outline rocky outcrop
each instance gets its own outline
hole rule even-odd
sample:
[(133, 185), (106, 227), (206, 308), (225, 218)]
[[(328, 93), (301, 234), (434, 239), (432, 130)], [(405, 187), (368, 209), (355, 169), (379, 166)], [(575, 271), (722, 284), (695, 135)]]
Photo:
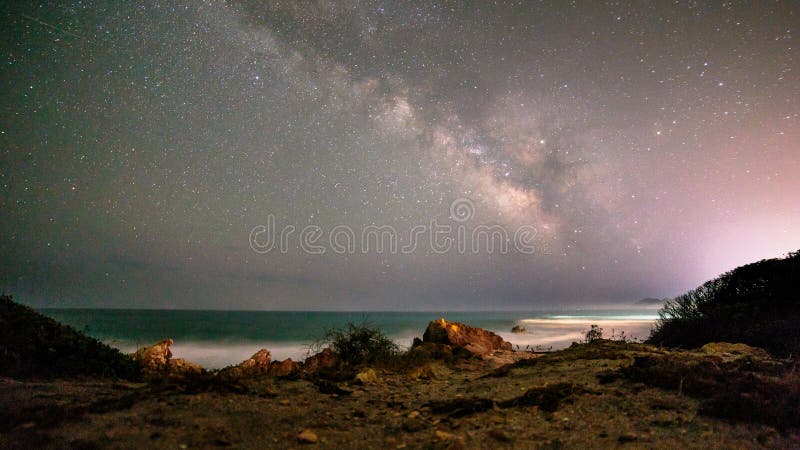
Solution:
[(255, 378), (261, 376), (266, 376), (269, 372), (271, 364), (271, 353), (266, 349), (261, 349), (249, 358), (238, 365), (225, 368), (220, 371), (218, 375), (220, 378), (234, 379)]
[(183, 358), (176, 358), (174, 359), (170, 358), (167, 364), (167, 372), (168, 374), (184, 376), (199, 375), (205, 373), (206, 371), (203, 367), (196, 363), (187, 360)]
[(523, 326), (519, 325), (515, 325), (511, 330), (512, 333), (524, 333), (527, 331)]
[(325, 348), (320, 352), (307, 358), (303, 365), (304, 372), (311, 373), (326, 369), (333, 369), (339, 365), (339, 358), (331, 349)]
[(302, 368), (302, 364), (299, 362), (293, 361), (290, 357), (282, 361), (273, 361), (270, 365), (268, 373), (269, 375), (274, 377), (289, 378), (298, 376)]
[(173, 359), (170, 347), (175, 342), (171, 339), (165, 339), (151, 346), (140, 348), (131, 356), (134, 361), (141, 369), (143, 374), (147, 377), (170, 376), (186, 376), (203, 374), (206, 370), (199, 365), (181, 358)]
[(154, 372), (165, 371), (168, 367), (169, 362), (172, 356), (170, 347), (175, 342), (171, 339), (165, 339), (153, 345), (140, 348), (132, 355), (133, 360), (140, 365), (143, 370), (149, 372)]
[(473, 354), (481, 356), (485, 356), (499, 350), (512, 351), (512, 345), (493, 332), (455, 322), (448, 322), (443, 317), (438, 320), (430, 322), (423, 336), (423, 343), (431, 343), (449, 345), (463, 348)]

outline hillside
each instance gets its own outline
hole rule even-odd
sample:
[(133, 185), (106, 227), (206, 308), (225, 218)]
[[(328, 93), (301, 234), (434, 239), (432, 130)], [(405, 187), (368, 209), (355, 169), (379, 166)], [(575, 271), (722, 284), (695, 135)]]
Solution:
[(0, 296), (0, 375), (21, 378), (35, 377), (40, 378), (64, 378), (80, 376), (101, 376), (136, 379), (140, 373), (132, 360), (117, 350), (41, 314), (28, 307), (15, 303), (10, 296)]
[(710, 342), (738, 342), (763, 348), (778, 356), (796, 355), (800, 349), (800, 252), (794, 252), (784, 258), (764, 260), (737, 268), (686, 293), (667, 302), (660, 312), (661, 318), (649, 339), (650, 343), (672, 347), (696, 348)]

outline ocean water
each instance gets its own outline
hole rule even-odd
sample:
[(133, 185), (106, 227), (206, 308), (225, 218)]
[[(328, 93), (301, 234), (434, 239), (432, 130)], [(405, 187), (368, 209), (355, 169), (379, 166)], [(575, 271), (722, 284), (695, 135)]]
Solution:
[[(188, 359), (209, 368), (218, 368), (241, 362), (263, 347), (269, 349), (274, 359), (303, 360), (309, 353), (309, 347), (331, 327), (341, 327), (349, 322), (369, 324), (380, 328), (402, 347), (409, 347), (414, 337), (421, 337), (428, 323), (440, 317), (493, 331), (521, 349), (529, 348), (542, 350), (563, 348), (581, 339), (592, 323), (602, 327), (606, 337), (624, 332), (627, 337), (646, 338), (657, 317), (656, 310), (589, 310), (518, 312), (336, 312), (148, 310), (98, 309), (41, 309), (42, 313), (128, 353), (166, 338), (172, 338), (175, 342), (172, 348), (173, 356)], [(524, 333), (510, 333), (511, 327), (521, 324), (528, 331)]]

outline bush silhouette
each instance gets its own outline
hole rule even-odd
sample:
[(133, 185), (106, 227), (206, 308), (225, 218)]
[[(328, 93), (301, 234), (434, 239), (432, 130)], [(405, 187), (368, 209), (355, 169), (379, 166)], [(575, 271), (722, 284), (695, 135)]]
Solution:
[(598, 326), (599, 325), (592, 324), (589, 330), (585, 334), (585, 342), (590, 343), (596, 341), (603, 338), (603, 329)]
[(317, 347), (329, 346), (334, 353), (338, 355), (343, 363), (353, 366), (362, 364), (381, 363), (389, 362), (399, 355), (400, 350), (398, 346), (379, 329), (372, 327), (366, 323), (358, 324), (348, 323), (342, 328), (332, 328), (326, 331), (321, 340), (317, 343)]
[(710, 342), (739, 342), (763, 348), (778, 356), (796, 355), (800, 347), (800, 252), (794, 252), (784, 258), (764, 260), (737, 268), (686, 293), (667, 302), (659, 314), (660, 318), (648, 339), (649, 343), (674, 347), (695, 348)]

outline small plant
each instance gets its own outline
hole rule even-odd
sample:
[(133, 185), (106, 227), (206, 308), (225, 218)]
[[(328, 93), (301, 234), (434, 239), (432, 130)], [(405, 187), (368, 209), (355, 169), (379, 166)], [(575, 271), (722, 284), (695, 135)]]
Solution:
[(624, 330), (622, 330), (617, 334), (615, 330), (616, 329), (612, 329), (612, 334), (609, 340), (616, 341), (623, 343), (628, 343), (635, 342), (635, 338), (632, 337), (627, 335), (626, 334)]
[(603, 329), (598, 326), (599, 325), (592, 324), (590, 328), (585, 335), (585, 342), (590, 343), (598, 340), (603, 338)]
[(321, 339), (313, 345), (318, 349), (328, 347), (339, 357), (342, 363), (353, 366), (362, 364), (383, 363), (389, 362), (398, 356), (400, 352), (398, 345), (389, 338), (380, 329), (370, 326), (367, 322), (360, 324), (348, 323), (342, 328), (332, 328), (327, 330)]

